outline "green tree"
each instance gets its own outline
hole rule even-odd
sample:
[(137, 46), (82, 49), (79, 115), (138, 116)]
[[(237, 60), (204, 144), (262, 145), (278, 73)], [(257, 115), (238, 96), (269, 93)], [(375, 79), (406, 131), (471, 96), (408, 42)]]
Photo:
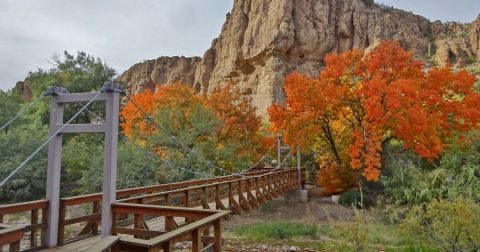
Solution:
[[(2, 126), (15, 116), (17, 112), (21, 109), (22, 103), (20, 98), (18, 94), (16, 94), (13, 90), (7, 91), (1, 91), (0, 89), (0, 127)], [(8, 130), (9, 128), (8, 126), (4, 131)], [(19, 120), (23, 120), (20, 117)]]
[[(65, 87), (70, 93), (85, 92), (95, 92), (99, 90), (105, 82), (110, 80), (116, 75), (116, 71), (100, 59), (82, 52), (77, 52), (77, 55), (73, 55), (65, 51), (63, 56), (54, 56), (52, 59), (54, 67), (48, 70), (39, 69), (34, 72), (29, 72), (25, 81), (32, 90), (33, 96), (37, 97), (43, 94), (49, 86)], [(37, 116), (41, 117), (44, 123), (48, 123), (49, 102), (46, 101), (40, 104), (36, 112)], [(73, 123), (84, 123), (92, 121), (92, 116), (87, 113), (82, 113)], [(71, 117), (81, 106), (77, 104), (66, 108), (65, 113), (65, 117)], [(91, 110), (95, 111), (98, 115), (103, 115), (104, 105), (100, 103), (91, 105)]]
[[(39, 146), (43, 143), (47, 137), (47, 126), (43, 125), (37, 119), (30, 124), (24, 124), (14, 127), (6, 133), (0, 133), (0, 178), (5, 178), (24, 160)], [(22, 201), (26, 201), (45, 197), (46, 172), (47, 168), (47, 150), (43, 149), (42, 151), (4, 185), (0, 190), (0, 202)]]

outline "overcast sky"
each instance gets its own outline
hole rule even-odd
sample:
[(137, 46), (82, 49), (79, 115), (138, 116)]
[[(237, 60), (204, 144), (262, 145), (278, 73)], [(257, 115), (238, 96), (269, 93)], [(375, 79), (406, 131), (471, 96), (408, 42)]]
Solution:
[[(8, 89), (14, 86), (15, 82), (23, 79), (28, 72), (40, 68), (47, 69), (51, 67), (49, 61), (54, 54), (60, 54), (65, 50), (74, 53), (80, 50), (101, 58), (111, 65), (120, 73), (135, 63), (161, 56), (183, 55), (188, 56), (201, 56), (218, 34), (225, 19), (225, 14), (231, 10), (233, 0), (62, 0), (0, 0), (0, 89)], [(466, 22), (473, 21), (480, 12), (480, 0), (379, 0), (384, 3), (423, 15), (433, 20), (452, 20)]]

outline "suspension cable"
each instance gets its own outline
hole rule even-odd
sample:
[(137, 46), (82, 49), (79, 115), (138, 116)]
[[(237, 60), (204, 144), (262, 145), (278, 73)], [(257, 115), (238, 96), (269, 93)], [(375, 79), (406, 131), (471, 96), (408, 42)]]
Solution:
[(201, 159), (208, 165), (218, 170), (228, 174), (233, 175), (244, 177), (248, 177), (240, 173), (237, 173), (228, 171), (223, 168), (216, 165), (205, 159), (196, 153), (195, 152), (195, 151), (179, 142), (176, 138), (176, 137), (171, 134), (161, 126), (154, 120), (153, 119), (151, 115), (150, 115), (146, 112), (128, 95), (126, 95), (127, 98), (137, 109), (140, 112), (145, 116), (145, 120), (147, 120), (151, 122), (155, 125), (155, 127), (159, 129), (169, 136), (171, 141), (173, 142), (174, 141), (178, 144), (186, 151), (189, 153), (193, 154), (200, 159)]
[[(158, 155), (151, 152), (129, 140), (126, 136), (120, 134), (120, 137), (128, 144), (138, 150), (142, 152), (150, 157), (160, 161), (168, 164), (173, 167), (190, 173), (193, 174), (205, 177), (216, 178), (218, 178), (216, 176), (209, 174), (197, 172), (180, 166), (158, 156)], [(99, 121), (103, 123), (104, 121), (105, 120), (92, 111), (84, 106), (86, 111), (96, 118)], [(83, 103), (79, 105), (83, 106)]]
[(4, 130), (7, 127), (15, 121), (21, 116), (25, 113), (32, 107), (42, 100), (44, 97), (43, 93), (42, 95), (29, 104), (19, 111), (16, 115), (3, 125), (0, 127), (0, 131)]
[(26, 159), (11, 173), (0, 183), (0, 188), (13, 176), (22, 168), (42, 150), (52, 139), (56, 137), (58, 133), (59, 133), (77, 117), (92, 103), (94, 102), (97, 97), (102, 93), (98, 92), (89, 102), (72, 117), (64, 124), (54, 133), (39, 147)]

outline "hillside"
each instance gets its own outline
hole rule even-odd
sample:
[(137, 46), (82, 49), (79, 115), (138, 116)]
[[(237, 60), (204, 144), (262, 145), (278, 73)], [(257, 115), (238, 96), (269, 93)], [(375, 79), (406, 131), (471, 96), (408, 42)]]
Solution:
[(136, 64), (120, 76), (118, 80), (128, 85), (131, 92), (137, 92), (144, 88), (154, 89), (155, 84), (175, 83), (179, 81), (194, 87), (198, 92), (209, 93), (225, 83), (232, 82), (238, 84), (242, 89), (244, 94), (250, 97), (261, 114), (265, 114), (267, 108), (274, 102), (281, 101), (284, 97), (282, 89), (284, 76), (294, 70), (310, 75), (317, 75), (322, 68), (322, 61), (325, 55), (331, 52), (343, 52), (353, 48), (367, 49), (385, 39), (399, 40), (403, 47), (414, 52), (418, 58), (427, 59), (430, 46), (430, 62), (434, 64), (450, 64), (462, 66), (474, 62), (480, 54), (480, 18), (469, 24), (432, 22), (423, 17), (404, 11), (374, 4), (369, 4), (364, 0), (287, 0), (269, 1), (235, 0), (232, 11), (228, 13), (219, 37), (213, 40), (211, 48), (206, 51), (202, 58), (164, 57)]

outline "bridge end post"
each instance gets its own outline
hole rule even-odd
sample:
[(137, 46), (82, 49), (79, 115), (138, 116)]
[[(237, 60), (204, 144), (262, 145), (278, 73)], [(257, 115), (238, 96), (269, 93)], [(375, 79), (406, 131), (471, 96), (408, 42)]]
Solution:
[(102, 88), (102, 92), (106, 94), (106, 109), (105, 132), (104, 159), (103, 182), (102, 208), (101, 227), (101, 237), (104, 238), (112, 234), (113, 216), (111, 208), (111, 204), (116, 201), (116, 187), (117, 165), (117, 161), (119, 114), (120, 98), (121, 88), (118, 84), (106, 82)]
[(304, 203), (308, 201), (308, 192), (304, 187), (303, 183), (302, 183), (301, 164), (301, 148), (299, 147), (297, 147), (297, 169), (298, 179), (298, 183), (300, 187), (298, 193), (299, 197), (301, 202), (305, 202)]
[[(46, 237), (46, 247), (54, 247), (58, 245), (58, 228), (59, 218), (60, 196), (61, 163), (62, 141), (62, 134), (57, 134), (50, 142), (48, 148), (48, 164), (47, 175), (46, 194), (46, 198), (49, 202), (47, 213), (48, 217)], [(57, 130), (55, 126), (63, 123), (64, 105), (57, 102), (57, 96), (52, 94), (52, 98), (50, 112), (50, 122), (49, 137), (51, 137)]]

